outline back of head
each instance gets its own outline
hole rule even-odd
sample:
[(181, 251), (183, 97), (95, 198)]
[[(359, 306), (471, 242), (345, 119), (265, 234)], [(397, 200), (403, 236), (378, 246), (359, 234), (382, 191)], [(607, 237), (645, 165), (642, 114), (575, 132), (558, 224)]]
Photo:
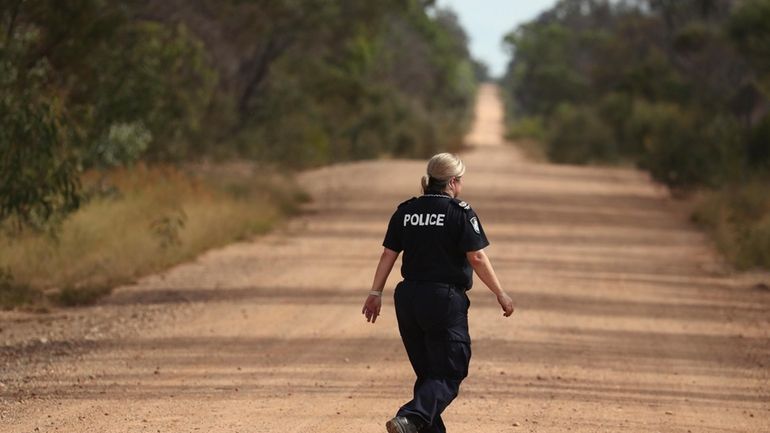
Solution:
[(427, 173), (422, 179), (422, 187), (423, 193), (434, 192), (441, 192), (445, 190), (450, 180), (454, 177), (461, 177), (465, 171), (465, 166), (458, 156), (450, 153), (439, 153), (430, 158), (427, 165)]

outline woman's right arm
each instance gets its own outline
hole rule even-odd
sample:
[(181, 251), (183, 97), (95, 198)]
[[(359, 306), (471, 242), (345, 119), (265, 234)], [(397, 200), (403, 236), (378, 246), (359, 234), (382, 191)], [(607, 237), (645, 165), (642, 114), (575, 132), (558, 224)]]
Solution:
[(379, 296), (370, 294), (366, 299), (361, 313), (364, 314), (368, 322), (375, 323), (377, 318), (380, 313), (381, 305), (381, 298), (385, 283), (400, 253), (387, 248), (384, 248), (377, 266), (371, 289), (372, 292), (380, 292)]
[(467, 252), (466, 256), (473, 269), (485, 285), (496, 295), (498, 302), (503, 310), (505, 317), (509, 317), (514, 311), (514, 307), (512, 299), (505, 292), (502, 288), (489, 259), (483, 249), (481, 250)]

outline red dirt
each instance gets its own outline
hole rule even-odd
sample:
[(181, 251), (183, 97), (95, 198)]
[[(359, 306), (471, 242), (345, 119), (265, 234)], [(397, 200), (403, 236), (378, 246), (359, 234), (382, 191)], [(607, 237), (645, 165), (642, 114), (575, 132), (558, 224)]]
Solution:
[[(502, 140), (501, 109), (494, 87), (481, 88), (475, 130), (468, 136), (464, 197), (479, 214), (492, 243), (487, 252), (518, 308), (511, 318), (503, 319), (493, 296), (478, 281), (472, 291), (470, 317), (474, 351), (470, 375), (444, 417), (451, 432), (770, 432), (770, 292), (754, 287), (762, 275), (731, 274), (722, 263), (705, 237), (688, 222), (685, 213), (642, 173), (631, 169), (559, 166), (529, 162)], [(359, 313), (373, 274), (387, 220), (398, 202), (417, 193), (424, 162), (379, 161), (333, 166), (304, 174), (301, 180), (316, 200), (304, 214), (268, 236), (207, 253), (192, 262), (118, 289), (96, 307), (56, 311), (45, 315), (0, 312), (0, 432), (384, 432), (384, 423), (410, 394), (413, 377), (398, 336), (390, 295), (398, 273), (391, 276), (381, 318), (372, 327)]]

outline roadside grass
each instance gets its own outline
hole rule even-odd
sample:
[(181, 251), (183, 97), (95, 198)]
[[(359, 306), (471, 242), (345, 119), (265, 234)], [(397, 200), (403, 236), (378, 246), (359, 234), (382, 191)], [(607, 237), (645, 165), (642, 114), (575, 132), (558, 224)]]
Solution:
[(697, 197), (692, 219), (709, 233), (714, 240), (718, 248), (737, 269), (743, 270), (764, 268), (770, 270), (770, 194), (768, 190), (768, 180), (759, 178), (744, 183), (723, 188), (719, 190), (702, 192)]
[(117, 285), (128, 283), (140, 277), (191, 259), (206, 250), (266, 232), (285, 215), (294, 212), (300, 202), (307, 199), (288, 175), (279, 174), (276, 170), (256, 167), (248, 163), (234, 163), (223, 165), (199, 165), (182, 168), (138, 166), (104, 173), (86, 173), (83, 178), (84, 189), (92, 192), (89, 201), (65, 220), (55, 236), (27, 231), (20, 234), (13, 234), (7, 230), (0, 234), (0, 265), (3, 272), (0, 282), (0, 308), (23, 307), (37, 309), (52, 305), (80, 305), (93, 303)]
[(519, 148), (528, 159), (537, 162), (543, 162), (548, 161), (547, 149), (545, 143), (547, 138), (545, 128), (541, 119), (537, 117), (524, 117), (519, 119), (513, 120), (507, 122), (507, 130), (504, 137)]
[(544, 143), (537, 140), (526, 138), (521, 138), (513, 139), (509, 138), (508, 141), (518, 148), (523, 153), (524, 157), (531, 161), (543, 163), (548, 161)]
[(32, 290), (27, 286), (16, 283), (8, 268), (0, 269), (0, 306), (28, 305), (39, 304), (43, 299), (41, 291)]

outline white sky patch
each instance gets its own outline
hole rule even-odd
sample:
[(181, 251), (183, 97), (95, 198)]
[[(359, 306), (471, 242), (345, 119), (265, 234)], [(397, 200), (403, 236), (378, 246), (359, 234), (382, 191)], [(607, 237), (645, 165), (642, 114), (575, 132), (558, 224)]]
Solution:
[(553, 6), (557, 0), (436, 0), (439, 7), (452, 9), (457, 15), (470, 40), (470, 50), (474, 57), (488, 65), (490, 73), (493, 77), (503, 76), (509, 60), (509, 55), (504, 48), (502, 42), (504, 36), (521, 24), (533, 19), (541, 12)]

